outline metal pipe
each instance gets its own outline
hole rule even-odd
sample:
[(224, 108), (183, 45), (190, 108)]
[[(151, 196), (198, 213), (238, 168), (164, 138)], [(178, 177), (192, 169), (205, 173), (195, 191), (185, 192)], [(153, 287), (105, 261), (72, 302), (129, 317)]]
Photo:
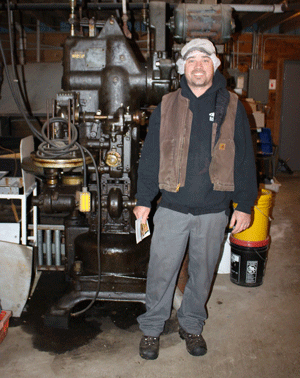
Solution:
[(49, 101), (47, 98), (46, 103), (46, 110), (47, 122), (46, 120), (47, 124), (47, 138), (50, 139), (50, 128), (49, 119), (50, 121), (49, 117), (50, 119), (49, 114)]
[(23, 65), (25, 64), (25, 57), (24, 52), (26, 48), (26, 33), (25, 31), (19, 23), (15, 22), (15, 25), (16, 29), (19, 33), (19, 45), (20, 57), (19, 55), (20, 64)]
[[(65, 227), (62, 225), (52, 225), (40, 224), (37, 226), (38, 230), (48, 230), (46, 229), (57, 230), (64, 231)], [(28, 229), (32, 230), (34, 225), (30, 224), (28, 225)]]
[(71, 25), (71, 30), (70, 34), (71, 36), (75, 36), (75, 28), (76, 16), (75, 14), (76, 0), (70, 0), (70, 4), (71, 12), (69, 22)]
[(286, 39), (286, 36), (279, 36), (273, 37), (275, 36), (271, 36), (266, 38), (263, 40), (262, 47), (263, 45), (262, 50), (262, 68), (264, 69), (265, 54), (266, 42), (269, 40), (275, 40), (282, 39)]
[[(287, 7), (283, 4), (265, 5), (243, 4), (229, 4), (233, 9), (239, 12), (259, 12), (264, 13), (268, 12), (275, 13), (282, 13), (286, 10), (292, 10), (299, 9), (299, 4), (292, 4)], [(66, 3), (19, 3), (17, 4), (10, 4), (10, 9), (14, 10), (70, 10), (70, 5)], [(87, 9), (92, 10), (103, 10), (122, 9), (122, 3), (88, 3), (86, 5)], [(130, 10), (144, 9), (142, 8), (144, 7), (148, 8), (150, 4), (141, 2), (139, 3), (131, 3), (127, 4), (127, 8)], [(8, 8), (6, 4), (0, 4), (0, 10), (4, 10)], [(177, 4), (168, 4), (171, 9), (177, 6)]]
[(65, 244), (63, 243), (61, 243), (61, 255), (64, 260), (65, 254)]
[[(38, 214), (38, 208), (35, 206), (33, 206), (33, 239), (34, 246), (37, 246), (37, 232)], [(37, 196), (38, 192), (36, 183), (35, 182), (35, 187), (33, 191), (33, 196)]]
[[(10, 4), (10, 10), (38, 10), (42, 11), (51, 10), (70, 10), (70, 5), (66, 3), (62, 4), (63, 3), (19, 3), (17, 4)], [(122, 9), (122, 3), (87, 3), (86, 6), (88, 10), (105, 10)], [(142, 9), (145, 3), (129, 3), (127, 6), (129, 10), (133, 10)], [(6, 4), (0, 4), (0, 10), (4, 10), (8, 8)], [(175, 5), (170, 4), (171, 9)], [(145, 6), (148, 7), (148, 4)]]
[(257, 68), (260, 69), (262, 65), (261, 58), (259, 55), (259, 48), (261, 41), (262, 43), (262, 38), (261, 34), (258, 34), (258, 37), (256, 49), (256, 56), (257, 64)]
[(251, 69), (254, 69), (255, 67), (255, 54), (256, 38), (257, 34), (256, 31), (253, 31), (252, 38), (252, 52), (251, 65)]
[(127, 38), (131, 39), (132, 37), (132, 35), (128, 28), (127, 22), (128, 20), (128, 18), (126, 4), (126, 0), (122, 0), (122, 12), (123, 30), (124, 34)]
[(122, 8), (123, 16), (125, 14), (126, 15), (127, 14), (126, 5), (126, 0), (122, 0)]
[(54, 232), (55, 242), (54, 241), (55, 247), (55, 264), (56, 266), (60, 266), (61, 264), (61, 244), (60, 240), (61, 240), (60, 236), (60, 232), (59, 230), (55, 230)]
[(65, 271), (65, 266), (61, 265), (63, 266), (39, 266), (38, 269), (40, 271), (46, 271), (50, 272), (55, 271)]
[(51, 234), (52, 234), (51, 230), (46, 230), (46, 265), (52, 265), (52, 241)]
[(229, 4), (235, 11), (240, 12), (250, 12), (269, 13), (267, 12), (274, 13), (284, 13), (283, 6), (283, 4), (265, 5), (244, 4)]
[(41, 48), (40, 31), (40, 20), (37, 20), (36, 29), (36, 35), (37, 51), (37, 63), (40, 63)]
[(70, 145), (71, 142), (71, 99), (69, 99), (68, 104), (68, 141)]
[(43, 265), (43, 232), (42, 230), (38, 230), (38, 265)]

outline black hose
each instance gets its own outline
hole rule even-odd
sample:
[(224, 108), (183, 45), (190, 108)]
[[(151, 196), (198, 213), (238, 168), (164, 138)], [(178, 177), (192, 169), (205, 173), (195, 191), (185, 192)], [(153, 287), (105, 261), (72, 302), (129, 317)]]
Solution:
[[(40, 133), (32, 124), (27, 117), (27, 116), (23, 109), (19, 99), (18, 95), (23, 98), (20, 87), (19, 85), (18, 88), (19, 93), (16, 94), (9, 73), (5, 55), (3, 49), (1, 39), (0, 44), (1, 53), (3, 60), (5, 70), (8, 82), (12, 95), (19, 110), (29, 127), (33, 134), (42, 142), (42, 137)], [(11, 58), (11, 61), (13, 73), (13, 77), (15, 82), (19, 82), (17, 76), (15, 63), (14, 58), (14, 53), (12, 33), (12, 26), (9, 7), (10, 7), (9, 0), (6, 1), (7, 5), (8, 26), (9, 34), (9, 38)]]
[(23, 110), (19, 100), (16, 94), (10, 77), (6, 60), (2, 44), (2, 42), (0, 39), (0, 49), (4, 65), (5, 72), (7, 77), (8, 83), (10, 89), (15, 102), (19, 110), (33, 134), (42, 142), (43, 142), (43, 138), (41, 134), (32, 124)]
[(76, 145), (80, 151), (82, 156), (83, 162), (83, 170), (84, 174), (83, 183), (83, 187), (87, 188), (87, 174), (86, 161), (85, 154), (83, 150), (83, 148), (77, 141)]
[(100, 183), (99, 176), (96, 163), (93, 156), (90, 152), (89, 150), (82, 146), (82, 149), (91, 157), (95, 170), (96, 175), (97, 191), (98, 201), (97, 218), (98, 222), (97, 243), (97, 255), (98, 269), (97, 286), (94, 298), (91, 301), (88, 306), (84, 308), (84, 309), (74, 313), (71, 313), (71, 316), (75, 317), (80, 315), (87, 311), (87, 310), (91, 308), (97, 299), (100, 290), (101, 276), (101, 267), (100, 256), (101, 230), (100, 232), (101, 226), (101, 213), (100, 209), (101, 205), (100, 188)]
[[(69, 154), (73, 150), (77, 150), (76, 143), (78, 136), (78, 132), (76, 127), (71, 122), (71, 140), (68, 144), (65, 139), (49, 139), (46, 134), (46, 130), (48, 125), (46, 121), (42, 127), (41, 134), (44, 141), (39, 145), (38, 150), (39, 154), (37, 155), (46, 158), (54, 158), (63, 156)], [(66, 119), (59, 117), (54, 117), (49, 120), (49, 125), (55, 123), (61, 123), (68, 124), (68, 121)]]

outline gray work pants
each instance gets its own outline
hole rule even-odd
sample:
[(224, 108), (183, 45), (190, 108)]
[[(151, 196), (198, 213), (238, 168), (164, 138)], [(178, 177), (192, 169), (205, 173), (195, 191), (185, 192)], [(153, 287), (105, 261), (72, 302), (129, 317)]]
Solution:
[(185, 288), (181, 306), (177, 313), (179, 323), (184, 330), (193, 334), (201, 334), (204, 323), (207, 317), (205, 306), (209, 293), (217, 261), (219, 257), (221, 244), (224, 238), (224, 234), (228, 219), (225, 212), (200, 215), (185, 214), (165, 208), (159, 207), (154, 216), (154, 232), (152, 238), (150, 253), (150, 258), (147, 277), (146, 300), (146, 312), (137, 318), (143, 335), (158, 337), (163, 331), (165, 322), (170, 316), (177, 277), (185, 252), (188, 241), (189, 243), (189, 261), (188, 270), (189, 278)]

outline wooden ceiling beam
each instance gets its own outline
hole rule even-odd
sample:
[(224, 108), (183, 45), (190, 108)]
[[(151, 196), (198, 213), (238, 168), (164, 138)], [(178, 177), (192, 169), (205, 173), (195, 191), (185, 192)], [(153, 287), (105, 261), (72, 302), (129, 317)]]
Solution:
[(300, 13), (298, 12), (285, 12), (287, 13), (276, 14), (272, 14), (263, 20), (258, 22), (258, 28), (260, 32), (265, 32), (271, 29), (276, 26), (281, 24), (293, 18), (295, 14)]
[(295, 30), (300, 29), (300, 11), (293, 16), (293, 17), (286, 20), (280, 25), (280, 32), (284, 34), (284, 33), (288, 33)]
[(269, 14), (267, 13), (248, 13), (246, 14), (240, 18), (240, 22), (242, 30), (252, 26), (267, 17), (268, 17)]

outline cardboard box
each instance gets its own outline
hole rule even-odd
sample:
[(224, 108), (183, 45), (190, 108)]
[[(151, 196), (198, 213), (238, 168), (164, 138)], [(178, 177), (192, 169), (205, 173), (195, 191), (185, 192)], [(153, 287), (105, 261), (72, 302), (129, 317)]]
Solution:
[(254, 118), (255, 122), (257, 128), (261, 128), (265, 127), (265, 114), (262, 112), (256, 111), (252, 113), (252, 114)]
[(256, 107), (256, 103), (254, 99), (250, 98), (247, 98), (245, 99), (247, 103), (251, 108), (252, 112), (256, 112), (257, 108)]

